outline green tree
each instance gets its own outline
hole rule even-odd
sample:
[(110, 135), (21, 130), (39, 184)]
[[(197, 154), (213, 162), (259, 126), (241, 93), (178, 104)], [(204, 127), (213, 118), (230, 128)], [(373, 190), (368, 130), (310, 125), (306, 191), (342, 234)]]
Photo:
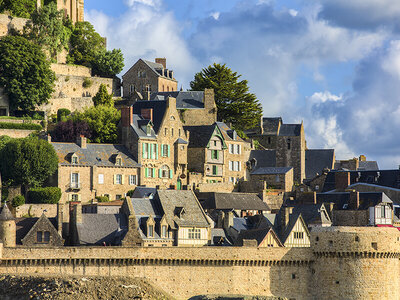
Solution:
[(94, 29), (93, 25), (88, 22), (77, 22), (73, 31), (70, 38), (70, 51), (67, 59), (69, 63), (83, 65), (88, 67), (92, 67), (95, 60), (98, 52), (105, 48), (105, 41)]
[(56, 171), (58, 167), (58, 159), (54, 149), (47, 141), (39, 139), (36, 137), (28, 137), (30, 138), (18, 139), (13, 139), (7, 143), (0, 153), (0, 171), (4, 181), (9, 181), (13, 184), (20, 184), (26, 187), (37, 187), (42, 185), (44, 181)]
[(124, 66), (124, 58), (122, 53), (120, 49), (113, 49), (112, 51), (108, 51), (105, 49), (101, 49), (96, 55), (96, 57), (93, 63), (93, 69), (95, 74), (105, 77), (113, 77), (121, 72)]
[(0, 0), (0, 13), (2, 13), (6, 11), (9, 11), (13, 16), (18, 17), (26, 18), (30, 18), (31, 15), (36, 9), (37, 0)]
[(56, 59), (58, 53), (63, 49), (68, 49), (68, 42), (71, 32), (69, 28), (64, 26), (64, 19), (62, 11), (57, 10), (57, 6), (54, 2), (50, 4), (42, 7), (32, 13), (31, 18), (24, 27), (24, 34), (28, 39), (33, 41), (42, 47), (49, 54), (52, 59)]
[(25, 197), (22, 195), (18, 195), (16, 196), (12, 199), (11, 204), (13, 207), (17, 207), (22, 205), (25, 204)]
[(53, 85), (55, 78), (55, 74), (50, 70), (50, 65), (40, 47), (32, 42), (23, 37), (17, 36), (7, 36), (0, 39), (0, 85), (4, 87), (5, 91), (9, 98), (10, 106), (12, 110), (20, 109), (25, 110), (33, 110), (36, 106), (47, 102), (53, 92)]
[(117, 143), (117, 125), (121, 118), (121, 114), (116, 108), (112, 106), (103, 105), (99, 105), (90, 108), (86, 110), (82, 113), (78, 113), (74, 115), (74, 122), (81, 121), (85, 121), (89, 126), (92, 132), (92, 141), (96, 143)]
[(215, 100), (218, 110), (217, 117), (219, 121), (231, 122), (236, 129), (244, 130), (258, 126), (262, 114), (262, 107), (255, 94), (249, 93), (249, 89), (247, 80), (239, 80), (241, 76), (234, 72), (224, 64), (223, 65), (214, 63), (195, 75), (194, 80), (189, 83), (192, 90), (203, 90), (206, 88), (210, 88), (214, 89), (215, 95)]
[(108, 94), (106, 85), (105, 84), (101, 84), (97, 93), (93, 98), (94, 105), (97, 106), (101, 105), (112, 106), (114, 105), (114, 102), (112, 98), (112, 94)]

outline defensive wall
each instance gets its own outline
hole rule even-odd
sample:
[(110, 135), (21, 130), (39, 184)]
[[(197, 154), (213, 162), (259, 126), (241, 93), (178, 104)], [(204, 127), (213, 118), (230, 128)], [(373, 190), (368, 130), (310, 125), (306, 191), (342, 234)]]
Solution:
[(22, 31), (23, 28), (28, 20), (29, 19), (14, 17), (10, 16), (6, 14), (0, 14), (0, 38), (9, 34), (11, 29), (17, 30), (18, 31)]
[(348, 227), (333, 227), (314, 230), (311, 234), (311, 248), (206, 247), (192, 248), (170, 247), (81, 247), (43, 248), (1, 248), (0, 272), (14, 274), (22, 273), (27, 274), (83, 275), (122, 276), (142, 277), (179, 299), (186, 299), (194, 295), (207, 294), (243, 294), (285, 297), (291, 299), (400, 299), (399, 280), (400, 236), (398, 229), (367, 227), (360, 228)]

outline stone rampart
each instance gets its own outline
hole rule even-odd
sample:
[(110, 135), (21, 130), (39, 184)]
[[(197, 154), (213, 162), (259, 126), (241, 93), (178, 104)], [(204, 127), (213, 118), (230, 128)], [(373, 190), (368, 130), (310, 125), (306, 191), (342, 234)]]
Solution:
[(45, 111), (49, 114), (56, 114), (58, 110), (58, 109), (65, 108), (70, 110), (71, 112), (76, 111), (82, 111), (89, 107), (93, 106), (93, 102), (92, 97), (79, 97), (75, 98), (56, 98), (50, 99), (48, 103), (46, 104), (41, 105), (38, 109), (38, 110)]
[(56, 73), (54, 74), (61, 75), (72, 76), (76, 76), (91, 77), (91, 69), (87, 67), (83, 66), (76, 65), (56, 64), (51, 64), (51, 70)]
[(44, 213), (49, 218), (56, 217), (57, 215), (57, 204), (25, 204), (15, 208), (15, 217), (18, 218), (29, 215), (29, 216), (34, 217), (39, 217)]
[(22, 31), (28, 19), (15, 17), (10, 16), (6, 14), (0, 14), (0, 37), (2, 37), (8, 35), (11, 29), (14, 29), (18, 31)]
[(36, 132), (35, 130), (31, 130), (9, 129), (0, 129), (0, 136), (4, 135), (8, 136), (12, 138), (23, 138), (27, 137), (32, 133)]

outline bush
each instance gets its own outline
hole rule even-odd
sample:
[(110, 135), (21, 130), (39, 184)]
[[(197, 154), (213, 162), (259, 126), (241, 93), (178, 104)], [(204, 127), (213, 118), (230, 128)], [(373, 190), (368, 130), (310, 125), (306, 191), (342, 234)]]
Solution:
[(50, 204), (57, 204), (59, 201), (61, 197), (61, 189), (57, 187), (45, 187), (43, 188), (33, 188), (29, 190), (28, 194), (28, 198), (30, 203), (34, 203), (41, 204), (39, 203)]
[(57, 120), (59, 121), (63, 121), (63, 119), (71, 114), (71, 111), (70, 110), (65, 108), (60, 108), (62, 109), (58, 109), (57, 114)]
[(132, 196), (134, 192), (134, 190), (129, 190), (126, 194), (127, 197), (132, 197)]
[(93, 82), (90, 78), (85, 78), (82, 85), (84, 88), (88, 88), (92, 86)]
[(98, 202), (108, 202), (110, 201), (108, 197), (106, 196), (97, 196), (94, 198), (96, 198)]
[(16, 123), (0, 122), (0, 129), (10, 129), (29, 130), (42, 130), (42, 126), (38, 124), (30, 123)]
[(17, 207), (22, 205), (25, 204), (25, 197), (22, 195), (18, 195), (16, 196), (12, 199), (11, 203), (13, 207)]

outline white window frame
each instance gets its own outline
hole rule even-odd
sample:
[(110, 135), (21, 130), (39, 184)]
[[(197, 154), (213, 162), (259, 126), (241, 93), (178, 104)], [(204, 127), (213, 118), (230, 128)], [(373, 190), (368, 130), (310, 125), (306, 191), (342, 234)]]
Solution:
[(120, 174), (116, 174), (115, 181), (116, 184), (121, 185), (122, 185), (122, 176), (124, 175)]
[(161, 237), (163, 238), (167, 238), (167, 232), (168, 228), (167, 230), (167, 225), (162, 225), (161, 228)]
[(98, 184), (104, 184), (104, 174), (98, 174)]
[(201, 230), (198, 228), (189, 228), (188, 231), (188, 239), (200, 239), (201, 237)]
[(234, 154), (234, 146), (235, 145), (231, 144), (229, 146), (229, 152), (230, 154)]
[[(79, 188), (80, 182), (80, 174), (76, 172), (72, 173), (71, 172), (70, 183), (71, 187), (75, 188)], [(78, 176), (75, 176), (76, 175)]]
[(240, 154), (241, 150), (240, 144), (237, 144), (236, 147), (236, 154)]
[(137, 176), (135, 175), (129, 175), (129, 185), (137, 185)]

